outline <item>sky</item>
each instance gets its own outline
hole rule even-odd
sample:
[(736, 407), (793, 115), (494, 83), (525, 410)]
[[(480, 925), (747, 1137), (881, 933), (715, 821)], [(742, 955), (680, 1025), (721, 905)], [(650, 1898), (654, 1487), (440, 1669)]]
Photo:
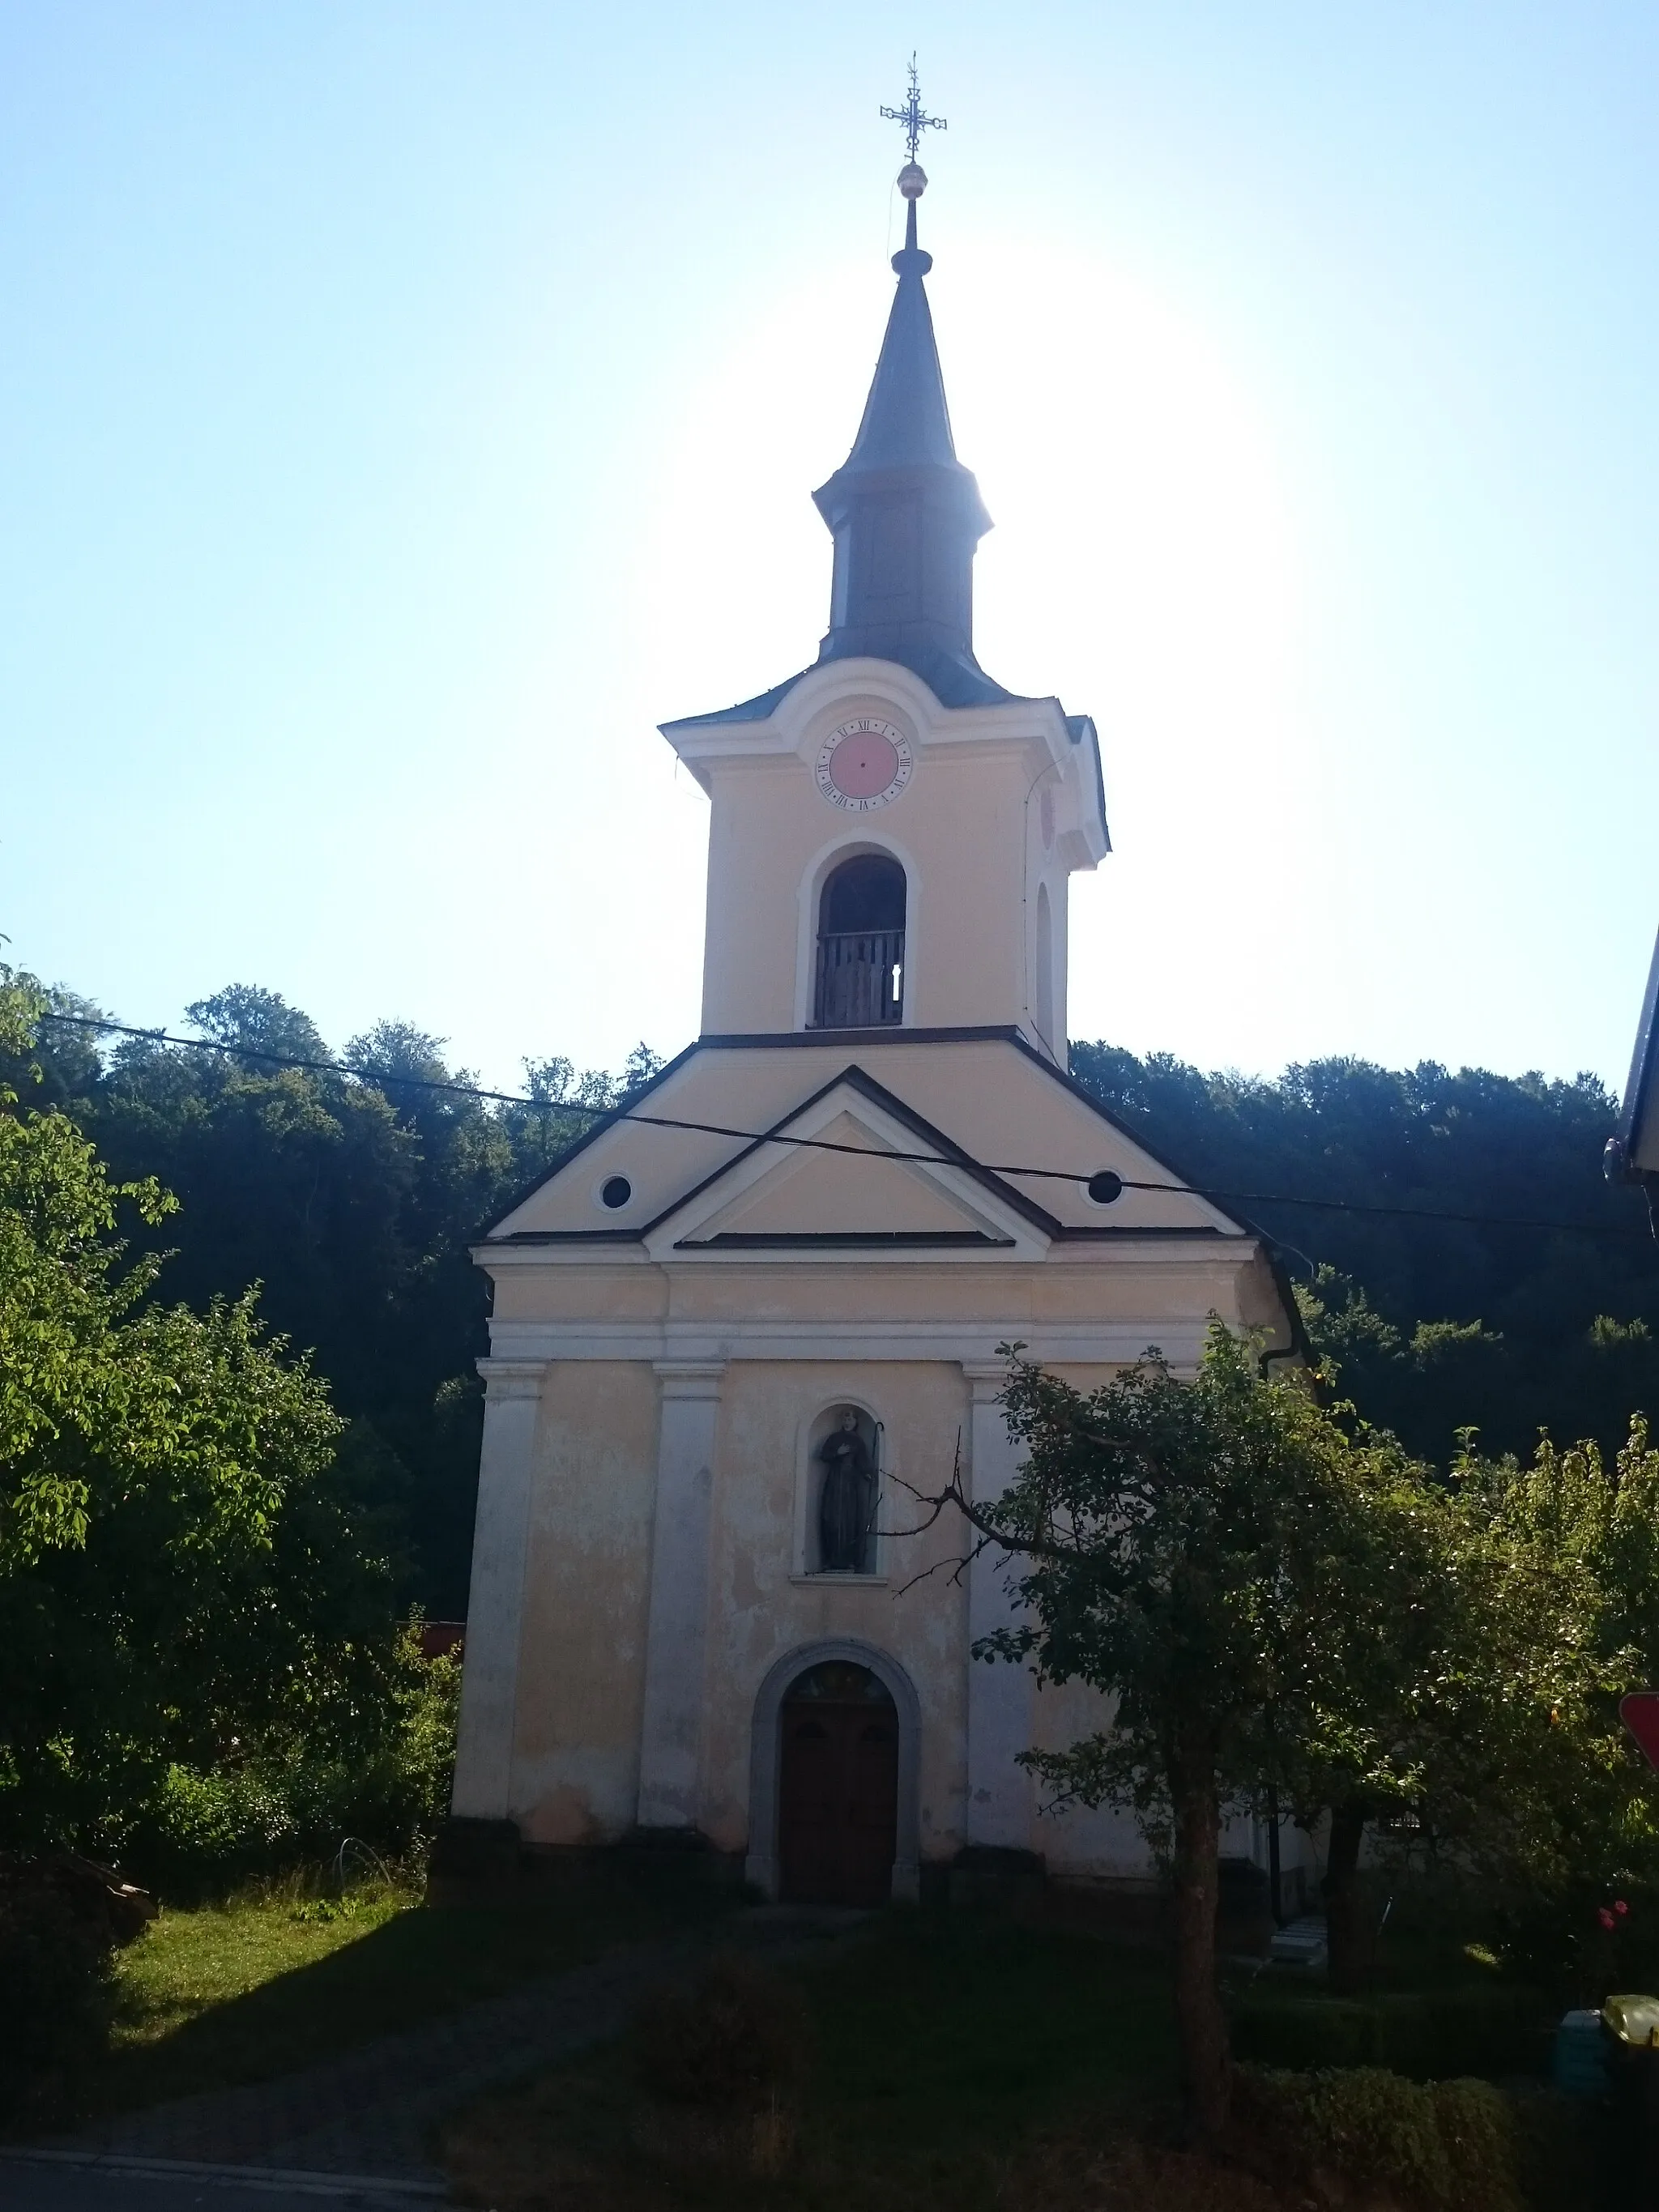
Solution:
[(890, 299), (902, 139), (878, 108), (899, 103), (913, 46), (934, 132), (921, 226), (957, 445), (996, 520), (976, 567), (976, 650), (998, 681), (1097, 718), (1115, 854), (1072, 885), (1070, 1033), (1261, 1074), (1325, 1054), (1625, 1078), (1659, 907), (1656, 522), (1659, 509), (1659, 11), (1639, 4), (1079, 4), (564, 6), (556, 0), (283, 0), (267, 7), (0, 0), (0, 923), (1, 955), (131, 1021), (160, 1024), (231, 981), (264, 984), (308, 1011), (334, 1048), (387, 1016), (446, 1038), (452, 1060), (510, 1088), (527, 1055), (615, 1067), (639, 1038), (670, 1053), (696, 1033), (708, 806), (655, 726), (755, 694), (810, 661), (827, 619), (830, 544), (809, 499), (849, 447)]

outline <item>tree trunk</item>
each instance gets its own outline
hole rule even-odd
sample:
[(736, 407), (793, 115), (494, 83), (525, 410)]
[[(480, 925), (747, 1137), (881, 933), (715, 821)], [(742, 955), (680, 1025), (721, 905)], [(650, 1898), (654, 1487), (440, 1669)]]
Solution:
[(1362, 1987), (1370, 1963), (1364, 1901), (1358, 1881), (1358, 1860), (1368, 1811), (1364, 1801), (1346, 1801), (1332, 1808), (1326, 1874), (1322, 1886), (1327, 1917), (1329, 1984), (1339, 1993), (1351, 1994)]
[(1218, 1884), (1219, 1814), (1214, 1757), (1206, 1747), (1184, 1748), (1170, 1761), (1174, 1818), (1173, 1905), (1176, 1999), (1186, 2125), (1191, 2137), (1212, 2143), (1225, 2127), (1231, 2089), (1227, 2027), (1218, 1990), (1215, 1954)]

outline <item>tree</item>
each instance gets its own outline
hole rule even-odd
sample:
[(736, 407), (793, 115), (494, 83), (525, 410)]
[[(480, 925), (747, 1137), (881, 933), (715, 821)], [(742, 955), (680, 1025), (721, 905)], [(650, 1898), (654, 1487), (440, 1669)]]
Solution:
[[(112, 1840), (174, 1759), (209, 1764), (238, 1740), (288, 1717), (347, 1736), (374, 1720), (385, 1701), (395, 1631), (385, 1566), (366, 1553), (331, 1476), (339, 1422), (319, 1382), (261, 1330), (252, 1292), (198, 1314), (155, 1303), (159, 1257), (129, 1258), (112, 1233), (122, 1212), (155, 1225), (173, 1203), (154, 1181), (118, 1184), (66, 1115), (23, 1110), (15, 1091), (0, 1091), (0, 1829), (12, 1843)], [(0, 1040), (18, 1052), (40, 1011), (39, 993), (0, 976)]]
[[(173, 1204), (153, 1181), (112, 1185), (78, 1132), (61, 1115), (19, 1115), (15, 1091), (0, 1087), (0, 1462), (9, 1473), (0, 1509), (0, 1571), (27, 1566), (46, 1551), (79, 1542), (86, 1535), (89, 1490), (82, 1462), (88, 1450), (119, 1449), (129, 1420), (156, 1419), (167, 1407), (124, 1359), (118, 1325), (154, 1282), (156, 1262), (140, 1263), (122, 1281), (111, 1279), (119, 1250), (104, 1240), (122, 1200), (152, 1224), (167, 1217)], [(40, 1010), (40, 994), (0, 973), (0, 1041), (15, 1051), (22, 1050)]]
[[(483, 1396), (474, 1363), (487, 1347), (487, 1287), (469, 1247), (618, 1097), (622, 1079), (556, 1060), (528, 1064), (530, 1103), (494, 1102), (467, 1095), (468, 1072), (447, 1066), (443, 1042), (404, 1022), (381, 1022), (350, 1042), (343, 1056), (361, 1076), (331, 1071), (329, 1049), (307, 1017), (272, 992), (238, 984), (193, 1005), (188, 1017), (217, 1049), (172, 1047), (150, 1039), (95, 1040), (100, 1009), (64, 992), (35, 992), (44, 1016), (29, 1050), (0, 1041), (0, 1074), (64, 1111), (96, 1145), (116, 1181), (155, 1179), (180, 1199), (179, 1211), (155, 1224), (129, 1208), (125, 1227), (136, 1252), (173, 1249), (167, 1279), (174, 1294), (198, 1310), (260, 1283), (260, 1311), (272, 1328), (307, 1351), (349, 1425), (337, 1460), (340, 1483), (373, 1522), (375, 1547), (392, 1561), (399, 1598), (452, 1619), (465, 1610)], [(629, 1057), (627, 1082), (644, 1075), (654, 1059), (642, 1046)], [(44, 1080), (25, 1079), (32, 1059)]]
[(1455, 1466), (1452, 1507), (1459, 1535), (1455, 1577), (1463, 1632), (1455, 1665), (1447, 1670), (1446, 1710), (1425, 1762), (1423, 1803), (1431, 1820), (1496, 1888), (1534, 1905), (1659, 1879), (1659, 1782), (1619, 1722), (1618, 1702), (1628, 1691), (1659, 1684), (1659, 1454), (1640, 1418), (1611, 1461), (1592, 1441), (1563, 1450), (1544, 1438), (1528, 1464), (1465, 1454)]
[(1183, 1382), (1155, 1354), (1087, 1394), (1012, 1353), (1004, 1413), (1026, 1455), (1014, 1481), (994, 1504), (973, 1504), (955, 1481), (945, 1494), (988, 1541), (1009, 1553), (1011, 1590), (1026, 1619), (976, 1645), (975, 1655), (1030, 1664), (1041, 1682), (1082, 1681), (1115, 1700), (1112, 1724), (1059, 1753), (1027, 1751), (1023, 1760), (1065, 1798), (1128, 1805), (1170, 1853), (1176, 1996), (1188, 2121), (1196, 2135), (1212, 2139), (1226, 2121), (1231, 2069), (1213, 1961), (1223, 1809), (1273, 1770), (1284, 1743), (1303, 1741), (1345, 1705), (1376, 1658), (1370, 1646), (1405, 1599), (1393, 1591), (1391, 1529), (1404, 1463), (1391, 1439), (1350, 1437), (1298, 1376), (1263, 1377), (1251, 1348), (1216, 1323), (1197, 1376)]
[[(1352, 1609), (1330, 1652), (1332, 1697), (1308, 1711), (1303, 1732), (1279, 1743), (1279, 1785), (1309, 1827), (1327, 1821), (1325, 1887), (1333, 1984), (1352, 1989), (1368, 1964), (1358, 1869), (1367, 1826), (1383, 1813), (1407, 1810), (1413, 1818), (1390, 1848), (1397, 1854), (1445, 1850), (1524, 1917), (1547, 1917), (1561, 1900), (1575, 1899), (1582, 1919), (1585, 1890), (1607, 1893), (1659, 1877), (1659, 1784), (1620, 1723), (1617, 1704), (1626, 1692), (1659, 1681), (1659, 1460), (1640, 1416), (1613, 1460), (1591, 1439), (1565, 1451), (1542, 1438), (1529, 1464), (1475, 1454), (1470, 1431), (1448, 1478), (1428, 1480), (1401, 1456), (1389, 1487), (1386, 1572), (1356, 1586)], [(1357, 1298), (1344, 1316), (1354, 1336), (1374, 1342), (1388, 1332)], [(1371, 1435), (1371, 1474), (1385, 1465), (1389, 1440)]]
[[(1456, 1745), (1460, 1758), (1480, 1759), (1477, 1703), (1470, 1695), (1469, 1640), (1478, 1626), (1456, 1571), (1460, 1551), (1456, 1519), (1443, 1487), (1427, 1470), (1409, 1461), (1389, 1436), (1360, 1427), (1350, 1452), (1351, 1466), (1362, 1487), (1365, 1540), (1349, 1561), (1344, 1602), (1328, 1623), (1316, 1686), (1286, 1723), (1270, 1712), (1263, 1771), (1271, 1775), (1279, 1800), (1310, 1832), (1324, 1827), (1326, 1871), (1322, 1881), (1331, 1984), (1343, 1993), (1359, 1988), (1372, 1961), (1360, 1869), (1366, 1829), (1381, 1814), (1406, 1813), (1417, 1819), (1442, 1801), (1447, 1747)], [(1328, 1418), (1346, 1428), (1350, 1406), (1332, 1407)]]
[(323, 1061), (328, 1058), (326, 1048), (313, 1021), (301, 1011), (289, 1006), (280, 994), (260, 987), (233, 984), (209, 998), (193, 1002), (185, 1008), (185, 1019), (204, 1036), (240, 1056), (269, 1055), (275, 1062), (285, 1060)]

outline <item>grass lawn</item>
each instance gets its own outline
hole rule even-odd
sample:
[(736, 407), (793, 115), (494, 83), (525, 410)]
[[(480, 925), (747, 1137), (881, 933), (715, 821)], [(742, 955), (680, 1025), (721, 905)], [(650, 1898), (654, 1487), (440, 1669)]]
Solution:
[(961, 1913), (890, 1914), (833, 1959), (784, 1971), (803, 1992), (813, 2043), (799, 2162), (786, 2181), (667, 2179), (635, 2151), (633, 2056), (626, 2042), (552, 2070), (515, 2093), (483, 2099), (446, 2128), (444, 2154), (467, 2200), (508, 2212), (646, 2212), (646, 2207), (738, 2205), (829, 2212), (986, 2212), (1011, 2204), (1010, 2174), (1044, 2172), (1036, 2204), (1065, 2202), (1059, 2167), (1067, 2128), (1103, 2124), (1127, 2106), (1154, 2110), (1170, 2095), (1175, 2051), (1166, 1971), (1157, 1955)]
[(617, 1881), (500, 1905), (431, 1905), (392, 1884), (367, 1887), (331, 1902), (305, 1897), (294, 1886), (246, 1893), (222, 1903), (164, 1911), (141, 1938), (118, 1956), (114, 2030), (110, 2054), (75, 2087), (76, 2116), (126, 2108), (203, 2090), (267, 2078), (533, 1978), (573, 1966), (617, 1945), (649, 1939), (725, 1909), (717, 1893), (653, 1893)]

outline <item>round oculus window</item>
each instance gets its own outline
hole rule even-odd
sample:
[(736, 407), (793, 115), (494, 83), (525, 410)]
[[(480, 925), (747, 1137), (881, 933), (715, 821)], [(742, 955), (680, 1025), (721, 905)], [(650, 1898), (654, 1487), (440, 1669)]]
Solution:
[(618, 1210), (628, 1205), (633, 1194), (631, 1183), (626, 1176), (617, 1175), (609, 1177), (601, 1184), (599, 1194), (600, 1202), (607, 1210)]
[(1114, 1172), (1109, 1170), (1097, 1173), (1088, 1180), (1086, 1189), (1089, 1199), (1097, 1205), (1108, 1206), (1116, 1201), (1122, 1193), (1124, 1187), (1123, 1180)]
[(826, 800), (844, 812), (866, 812), (887, 805), (904, 791), (913, 773), (914, 757), (908, 738), (896, 726), (876, 717), (860, 717), (841, 725), (830, 732), (818, 751), (814, 772), (817, 786)]

